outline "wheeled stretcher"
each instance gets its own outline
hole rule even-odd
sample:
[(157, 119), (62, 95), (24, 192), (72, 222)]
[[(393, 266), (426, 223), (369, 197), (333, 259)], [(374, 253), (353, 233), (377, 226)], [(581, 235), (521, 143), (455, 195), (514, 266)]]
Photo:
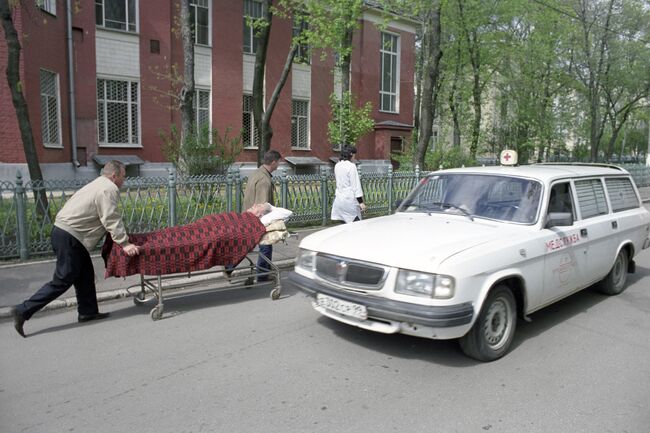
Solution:
[[(115, 244), (108, 234), (102, 249), (102, 254), (106, 267), (105, 277), (123, 277), (140, 274), (140, 291), (133, 298), (137, 306), (147, 301), (147, 292), (151, 292), (158, 302), (150, 312), (151, 319), (156, 320), (161, 318), (164, 310), (163, 281), (174, 279), (173, 284), (165, 285), (165, 289), (177, 288), (205, 284), (213, 277), (224, 275), (230, 283), (223, 289), (273, 284), (270, 296), (273, 300), (278, 299), (281, 293), (280, 271), (276, 265), (262, 256), (270, 269), (265, 272), (258, 272), (251, 253), (260, 242), (271, 243), (286, 239), (289, 235), (283, 222), (265, 227), (254, 214), (247, 212), (240, 214), (232, 212), (206, 216), (188, 225), (167, 228), (147, 233), (129, 235), (129, 240), (140, 247), (140, 254), (132, 257), (127, 256), (119, 245)], [(269, 280), (255, 283), (255, 278)], [(237, 268), (227, 268), (239, 264)]]

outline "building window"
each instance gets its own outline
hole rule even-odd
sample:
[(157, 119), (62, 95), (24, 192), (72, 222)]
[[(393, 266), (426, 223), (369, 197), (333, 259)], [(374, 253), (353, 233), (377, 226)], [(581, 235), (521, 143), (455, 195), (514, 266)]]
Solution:
[(95, 0), (96, 20), (97, 26), (113, 29), (135, 32), (137, 31), (136, 22), (137, 0)]
[(56, 0), (37, 0), (37, 6), (42, 10), (56, 16)]
[(255, 34), (256, 32), (250, 22), (251, 19), (257, 19), (262, 17), (262, 5), (260, 1), (254, 0), (244, 0), (244, 3), (243, 48), (244, 53), (255, 54), (259, 39)]
[(399, 71), (399, 43), (398, 36), (381, 32), (381, 41), (380, 54), (381, 58), (380, 75), (381, 79), (380, 88), (380, 111), (398, 113), (398, 93)]
[(195, 44), (210, 46), (210, 4), (209, 0), (190, 0), (190, 20)]
[(297, 100), (293, 100), (292, 103), (291, 132), (291, 143), (293, 148), (308, 149), (309, 147), (309, 101)]
[(40, 72), (40, 87), (41, 109), (41, 125), (42, 141), (45, 146), (53, 146), (62, 147), (60, 122), (59, 85), (59, 78), (57, 73), (41, 69)]
[(134, 81), (97, 79), (98, 133), (99, 145), (135, 146), (139, 144), (139, 84)]
[(253, 115), (253, 99), (251, 95), (244, 95), (243, 100), (243, 110), (242, 133), (242, 143), (245, 148), (257, 148), (259, 145), (259, 133), (255, 127)]
[(210, 90), (197, 89), (195, 95), (196, 126), (200, 132), (203, 128), (210, 127)]
[[(310, 52), (309, 45), (305, 43), (298, 43), (297, 51), (293, 61), (297, 63), (310, 64)], [(293, 19), (293, 37), (298, 38), (306, 30), (308, 30), (308, 22), (304, 19)]]

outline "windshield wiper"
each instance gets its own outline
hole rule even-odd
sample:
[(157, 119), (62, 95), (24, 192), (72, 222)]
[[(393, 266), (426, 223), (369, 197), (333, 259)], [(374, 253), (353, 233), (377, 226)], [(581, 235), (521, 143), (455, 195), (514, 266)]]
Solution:
[[(470, 213), (465, 209), (456, 205), (450, 203), (442, 202), (435, 202), (430, 204), (441, 209), (450, 209), (459, 211), (464, 215), (468, 217), (471, 221), (474, 221), (472, 214)], [(425, 208), (430, 209), (430, 205)]]

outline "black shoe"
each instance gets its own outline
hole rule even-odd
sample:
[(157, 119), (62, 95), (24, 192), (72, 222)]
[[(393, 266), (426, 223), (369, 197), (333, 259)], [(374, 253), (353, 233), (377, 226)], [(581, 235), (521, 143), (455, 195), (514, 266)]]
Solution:
[(96, 320), (100, 320), (106, 318), (110, 316), (110, 312), (100, 313), (99, 312), (94, 314), (89, 315), (85, 315), (79, 314), (78, 317), (78, 322), (82, 323), (85, 322)]
[(11, 310), (11, 314), (13, 318), (14, 324), (14, 326), (19, 335), (20, 335), (24, 338), (26, 338), (26, 336), (24, 332), (23, 327), (25, 320), (22, 315), (17, 312), (16, 307), (12, 307)]

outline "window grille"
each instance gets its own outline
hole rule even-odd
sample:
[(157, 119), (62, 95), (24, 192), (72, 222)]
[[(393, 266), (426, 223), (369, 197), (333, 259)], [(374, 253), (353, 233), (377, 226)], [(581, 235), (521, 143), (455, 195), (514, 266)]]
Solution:
[(293, 100), (292, 103), (291, 132), (291, 139), (292, 147), (304, 149), (309, 149), (309, 101)]
[(197, 128), (201, 130), (205, 127), (210, 127), (210, 91), (208, 90), (196, 89), (195, 103), (196, 119)]
[(190, 0), (190, 20), (195, 44), (206, 45), (210, 45), (210, 7), (209, 0)]
[(49, 13), (56, 16), (56, 0), (37, 0), (37, 5), (40, 9)]
[(259, 133), (254, 123), (253, 112), (253, 103), (251, 95), (244, 95), (243, 100), (242, 142), (244, 148), (255, 148), (259, 147)]
[(98, 142), (103, 145), (139, 145), (139, 86), (137, 82), (127, 81), (98, 79), (97, 84), (98, 126)]
[(639, 201), (631, 182), (630, 179), (624, 178), (607, 178), (605, 182), (613, 211), (616, 212), (639, 207)]
[(137, 32), (136, 23), (137, 0), (95, 0), (96, 22), (96, 26), (133, 32)]
[(602, 183), (599, 179), (575, 181), (576, 190), (582, 219), (584, 219), (608, 213), (608, 212), (604, 189)]
[(257, 19), (262, 17), (262, 5), (260, 1), (254, 0), (244, 0), (244, 15), (243, 19), (244, 23), (243, 28), (243, 49), (244, 53), (255, 54), (259, 39), (255, 34), (255, 30), (249, 22), (250, 19)]
[[(306, 64), (310, 64), (310, 52), (309, 45), (305, 43), (298, 44), (296, 55), (293, 62)], [(293, 24), (293, 37), (295, 38), (301, 35), (303, 31), (308, 30), (308, 22), (303, 19), (294, 19)]]
[(40, 69), (40, 76), (41, 113), (41, 125), (42, 141), (45, 146), (61, 146), (60, 121), (59, 88), (59, 83), (58, 74), (46, 70)]
[(397, 85), (399, 77), (398, 58), (399, 51), (398, 40), (398, 36), (386, 33), (381, 33), (381, 41), (380, 54), (381, 58), (380, 75), (381, 79), (380, 88), (380, 110), (388, 112), (397, 112), (398, 109), (397, 104), (398, 89)]

